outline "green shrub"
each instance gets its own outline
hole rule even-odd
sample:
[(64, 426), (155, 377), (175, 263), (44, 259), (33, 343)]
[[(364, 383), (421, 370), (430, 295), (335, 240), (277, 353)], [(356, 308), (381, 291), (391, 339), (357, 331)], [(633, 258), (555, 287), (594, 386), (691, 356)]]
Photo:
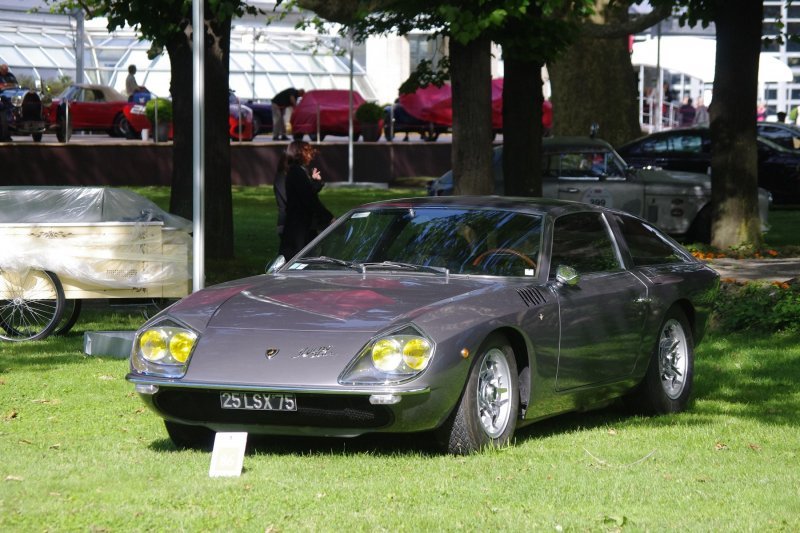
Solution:
[(379, 122), (384, 117), (384, 108), (373, 102), (365, 102), (356, 109), (355, 117), (359, 122), (365, 124), (369, 123), (374, 124)]
[(786, 330), (795, 330), (800, 328), (800, 284), (755, 282), (741, 283), (723, 282), (721, 286), (715, 303), (712, 319), (712, 328), (724, 332), (750, 330), (762, 332), (774, 332)]
[(167, 123), (171, 121), (173, 116), (172, 111), (172, 104), (171, 100), (165, 99), (155, 99), (155, 98), (148, 101), (145, 106), (145, 114), (151, 123), (155, 123), (155, 113), (156, 105), (158, 105), (158, 123)]

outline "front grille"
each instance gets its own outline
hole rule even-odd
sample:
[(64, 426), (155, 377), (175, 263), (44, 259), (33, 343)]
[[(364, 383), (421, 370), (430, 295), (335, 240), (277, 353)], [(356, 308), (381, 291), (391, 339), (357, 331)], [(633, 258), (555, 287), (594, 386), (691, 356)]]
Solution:
[(243, 424), (269, 426), (306, 426), (324, 428), (378, 428), (386, 426), (394, 419), (389, 407), (371, 405), (367, 396), (349, 396), (302, 394), (296, 395), (297, 403), (297, 411), (258, 411), (222, 409), (220, 405), (220, 392), (188, 389), (162, 389), (153, 399), (155, 406), (160, 410), (172, 416), (188, 421), (198, 422)]
[(518, 289), (517, 291), (519, 295), (528, 307), (539, 305), (546, 303), (546, 300), (542, 293), (536, 288), (530, 287), (524, 287), (526, 288)]

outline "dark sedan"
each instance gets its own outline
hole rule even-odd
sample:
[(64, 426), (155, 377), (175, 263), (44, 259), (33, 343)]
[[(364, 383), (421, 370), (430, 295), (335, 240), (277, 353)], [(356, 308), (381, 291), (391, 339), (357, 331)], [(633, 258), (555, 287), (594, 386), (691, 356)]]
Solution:
[(695, 345), (702, 339), (719, 275), (649, 223), (622, 212), (576, 202), (488, 197), (427, 197), (367, 204), (348, 212), (286, 264), (279, 260), (267, 274), (217, 285), (192, 294), (148, 321), (135, 335), (128, 377), (145, 403), (165, 420), (166, 430), (177, 446), (209, 447), (216, 432), (350, 437), (372, 432), (429, 433), (451, 454), (511, 443), (516, 428), (559, 413), (601, 406), (621, 396), (640, 412), (673, 414), (686, 408), (692, 391)]
[[(711, 162), (711, 147), (710, 130), (706, 128), (686, 128), (658, 132), (623, 145), (617, 150), (629, 164), (639, 167), (654, 166), (672, 170), (709, 173)], [(758, 159), (758, 179), (759, 185), (770, 192), (775, 204), (791, 204), (800, 203), (800, 152), (785, 148), (763, 137), (757, 137)]]
[(792, 150), (796, 150), (800, 149), (800, 129), (796, 125), (776, 122), (757, 122), (757, 131), (758, 135), (768, 139), (784, 147)]

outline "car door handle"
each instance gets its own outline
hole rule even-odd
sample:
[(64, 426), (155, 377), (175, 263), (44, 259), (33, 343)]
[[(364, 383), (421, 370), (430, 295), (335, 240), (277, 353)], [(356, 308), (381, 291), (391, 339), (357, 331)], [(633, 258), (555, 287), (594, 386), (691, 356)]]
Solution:
[(569, 187), (567, 188), (560, 188), (559, 187), (558, 192), (571, 193), (577, 193), (581, 191), (578, 188), (574, 187)]

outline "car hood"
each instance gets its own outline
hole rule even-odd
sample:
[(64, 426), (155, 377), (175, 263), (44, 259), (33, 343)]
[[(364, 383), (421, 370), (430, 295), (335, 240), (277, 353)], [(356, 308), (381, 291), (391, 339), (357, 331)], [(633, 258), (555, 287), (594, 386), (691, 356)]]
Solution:
[(676, 185), (695, 186), (699, 185), (710, 189), (711, 185), (711, 178), (707, 174), (679, 171), (669, 171), (661, 169), (651, 168), (639, 169), (636, 172), (638, 178), (646, 184), (669, 184)]
[(497, 280), (485, 278), (461, 278), (442, 275), (408, 275), (398, 276), (369, 273), (365, 275), (357, 274), (294, 273), (286, 275), (265, 275), (216, 286), (191, 295), (169, 309), (171, 314), (199, 331), (208, 328), (221, 328), (294, 331), (303, 330), (373, 331), (404, 317), (410, 319), (430, 306), (460, 297), (478, 290), (485, 290), (497, 284)]
[[(199, 291), (170, 308), (167, 314), (197, 329), (200, 337), (183, 381), (247, 387), (308, 388), (324, 389), (339, 388), (338, 377), (366, 343), (378, 333), (414, 322), (439, 343), (447, 331), (456, 332), (455, 324), (479, 319), (481, 313), (469, 312), (470, 302), (485, 301), (484, 295), (506, 285), (490, 279), (447, 278), (443, 275), (391, 276), (380, 275), (291, 273), (287, 275), (261, 276)], [(425, 324), (432, 324), (432, 330), (426, 330)]]

